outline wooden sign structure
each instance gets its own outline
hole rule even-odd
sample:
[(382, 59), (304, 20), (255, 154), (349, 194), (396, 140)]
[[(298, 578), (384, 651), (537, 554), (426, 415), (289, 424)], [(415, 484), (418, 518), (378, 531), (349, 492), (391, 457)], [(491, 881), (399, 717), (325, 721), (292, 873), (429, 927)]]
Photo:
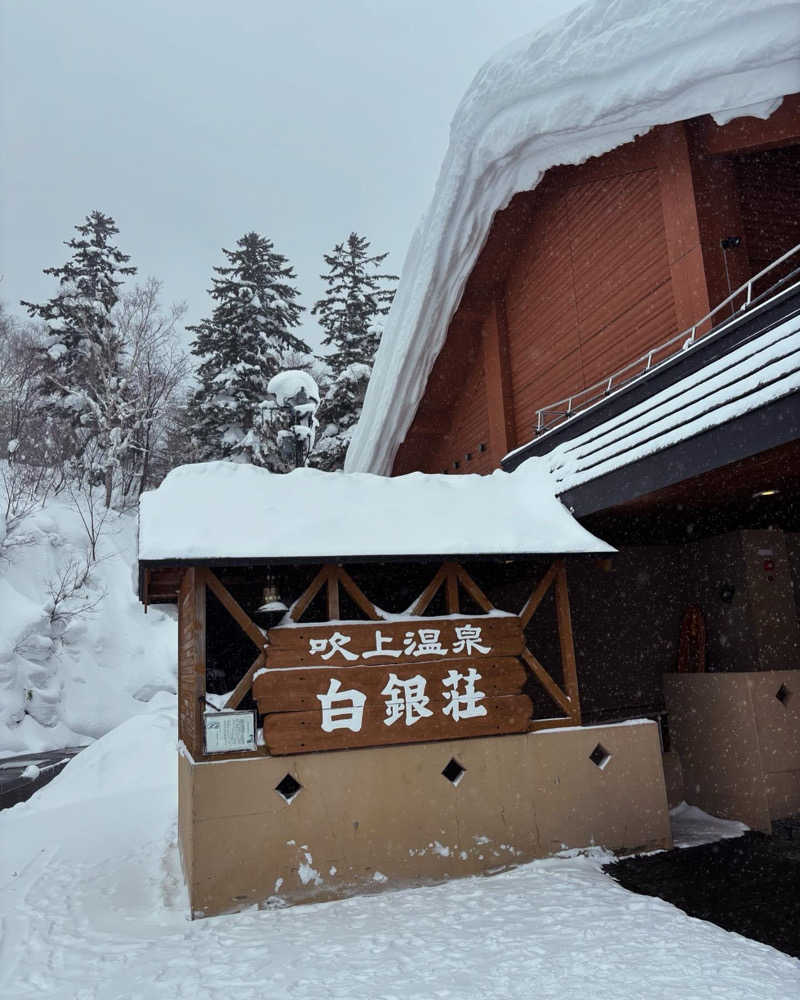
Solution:
[[(536, 585), (518, 616), (497, 610), (469, 574), (458, 563), (444, 562), (405, 616), (389, 616), (374, 607), (342, 565), (325, 563), (288, 612), (293, 624), (266, 631), (257, 626), (210, 567), (192, 566), (181, 572), (179, 592), (179, 736), (195, 759), (204, 759), (202, 735), (205, 694), (205, 592), (210, 589), (252, 642), (256, 656), (226, 701), (225, 709), (236, 709), (251, 690), (264, 716), (264, 745), (254, 751), (230, 753), (230, 758), (268, 752), (274, 755), (511, 733), (582, 724), (564, 561), (556, 560)], [(524, 629), (552, 586), (554, 593), (564, 684), (558, 684), (525, 643)], [(564, 716), (532, 721), (532, 702), (520, 691), (534, 676)], [(310, 624), (300, 621), (322, 589), (327, 591), (327, 622)], [(368, 621), (340, 622), (340, 589), (344, 589)], [(422, 617), (440, 590), (444, 594), (447, 617)], [(468, 616), (461, 613), (460, 590), (464, 590), (482, 613)]]
[(265, 746), (272, 755), (526, 732), (533, 704), (521, 691), (528, 674), (518, 658), (524, 646), (522, 627), (517, 616), (499, 615), (490, 617), (426, 618), (364, 624), (310, 625), (270, 629), (265, 668), (256, 677), (252, 690), (265, 717), (263, 729)]

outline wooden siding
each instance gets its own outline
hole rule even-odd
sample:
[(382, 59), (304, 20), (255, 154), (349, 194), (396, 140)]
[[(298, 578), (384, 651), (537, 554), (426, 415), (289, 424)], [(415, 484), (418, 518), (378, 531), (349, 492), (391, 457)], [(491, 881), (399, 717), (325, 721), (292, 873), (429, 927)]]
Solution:
[(447, 432), (437, 439), (434, 446), (427, 455), (423, 471), (434, 473), (489, 473), (493, 467), (488, 449), (489, 433), (485, 371), (482, 360), (479, 355), (466, 373), (458, 394), (452, 404), (450, 411), (450, 423)]
[[(756, 273), (800, 242), (800, 145), (754, 153), (735, 158), (735, 172), (739, 193), (741, 215), (751, 274)], [(800, 260), (795, 259), (784, 266), (781, 272), (776, 272), (776, 277), (786, 273), (800, 265)]]
[(658, 173), (655, 167), (566, 187), (552, 186), (545, 192), (534, 216), (527, 245), (509, 276), (506, 292), (515, 426), (522, 440), (534, 434), (536, 409), (593, 383), (674, 333), (676, 322)]

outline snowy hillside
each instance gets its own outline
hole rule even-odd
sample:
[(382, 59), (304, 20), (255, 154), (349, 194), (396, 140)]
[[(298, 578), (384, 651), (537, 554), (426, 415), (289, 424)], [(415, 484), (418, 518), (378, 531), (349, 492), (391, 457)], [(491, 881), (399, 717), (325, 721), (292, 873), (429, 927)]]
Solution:
[(136, 515), (111, 513), (99, 537), (96, 563), (91, 565), (87, 581), (64, 600), (53, 599), (59, 590), (71, 590), (83, 577), (89, 540), (76, 508), (62, 494), (32, 512), (0, 539), (0, 754), (87, 744), (130, 717), (147, 710), (147, 701), (159, 690), (175, 692), (177, 629), (169, 609), (151, 608), (146, 616), (135, 595)]
[(286, 909), (252, 910), (189, 923), (176, 846), (175, 701), (157, 694), (145, 714), (130, 720), (76, 757), (52, 783), (26, 803), (0, 813), (0, 995), (11, 1000), (175, 1000), (179, 997), (318, 1000), (359, 997), (374, 1000), (514, 1000), (520, 998), (623, 1000), (650, 997), (660, 1000), (782, 1000), (800, 993), (800, 963), (778, 951), (688, 916), (664, 901), (627, 892), (601, 871), (602, 854), (547, 859), (493, 876)]

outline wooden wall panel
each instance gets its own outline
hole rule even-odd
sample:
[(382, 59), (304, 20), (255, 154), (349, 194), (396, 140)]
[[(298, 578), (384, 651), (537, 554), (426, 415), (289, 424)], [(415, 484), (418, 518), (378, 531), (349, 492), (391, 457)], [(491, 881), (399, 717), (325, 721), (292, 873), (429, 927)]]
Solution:
[(449, 426), (445, 423), (446, 432), (433, 441), (421, 467), (424, 472), (454, 474), (475, 473), (486, 474), (494, 469), (489, 450), (489, 429), (485, 371), (482, 359), (479, 355), (466, 372), (459, 392), (450, 407)]
[(675, 307), (677, 330), (686, 330), (709, 312), (709, 300), (704, 267), (704, 250), (701, 239), (701, 230), (697, 200), (697, 178), (694, 171), (697, 156), (692, 153), (693, 140), (689, 123), (675, 123), (656, 130), (659, 150), (657, 164), (667, 247)]
[(652, 169), (623, 177), (574, 187), (568, 193), (567, 202), (572, 247), (575, 296), (582, 348), (594, 337), (601, 336), (608, 350), (612, 344), (624, 342), (635, 323), (629, 315), (659, 287), (669, 282), (669, 271), (657, 173)]
[(515, 423), (520, 441), (530, 437), (535, 429), (535, 411), (608, 375), (676, 332), (676, 321), (658, 171), (653, 167), (579, 183), (581, 173), (574, 171), (563, 183), (551, 185), (534, 212), (529, 239), (510, 274), (506, 288)]
[[(733, 160), (739, 195), (739, 206), (750, 267), (750, 275), (755, 274), (795, 245), (800, 244), (800, 145), (739, 156)], [(783, 274), (800, 265), (800, 257), (783, 267)]]
[(559, 393), (563, 385), (568, 393), (583, 387), (578, 318), (574, 287), (570, 230), (563, 189), (551, 187), (542, 189), (532, 217), (527, 240), (510, 272), (505, 293), (515, 428), (520, 441), (528, 440), (533, 419), (533, 402)]

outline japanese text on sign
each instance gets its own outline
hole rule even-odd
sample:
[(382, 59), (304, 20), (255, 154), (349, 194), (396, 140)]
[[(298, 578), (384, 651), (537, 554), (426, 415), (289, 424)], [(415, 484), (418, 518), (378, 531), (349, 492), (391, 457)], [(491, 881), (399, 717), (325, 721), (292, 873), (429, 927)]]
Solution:
[[(432, 716), (429, 697), (426, 693), (426, 679), (421, 674), (402, 681), (394, 672), (390, 672), (387, 682), (381, 693), (385, 700), (385, 712), (384, 725), (389, 726), (401, 721), (407, 726), (412, 726), (421, 719)], [(327, 693), (315, 695), (321, 704), (322, 716), (321, 727), (326, 733), (345, 728), (357, 733), (361, 730), (367, 698), (364, 693), (355, 689), (341, 690), (341, 681), (331, 678)], [(485, 698), (485, 693), (474, 687), (482, 676), (471, 666), (465, 675), (452, 668), (442, 682), (443, 714), (449, 715), (454, 722), (487, 715), (487, 708), (479, 703)]]
[(309, 639), (309, 656), (319, 656), (322, 661), (328, 661), (338, 653), (350, 664), (361, 658), (366, 661), (378, 657), (424, 657), (458, 655), (469, 657), (476, 654), (487, 655), (492, 652), (492, 647), (482, 643), (482, 628), (468, 623), (461, 626), (455, 626), (455, 640), (448, 649), (440, 640), (441, 630), (430, 627), (423, 627), (405, 632), (401, 646), (392, 646), (395, 639), (392, 635), (384, 635), (379, 628), (374, 630), (374, 647), (359, 654), (350, 649), (351, 636), (338, 631), (327, 637)]

